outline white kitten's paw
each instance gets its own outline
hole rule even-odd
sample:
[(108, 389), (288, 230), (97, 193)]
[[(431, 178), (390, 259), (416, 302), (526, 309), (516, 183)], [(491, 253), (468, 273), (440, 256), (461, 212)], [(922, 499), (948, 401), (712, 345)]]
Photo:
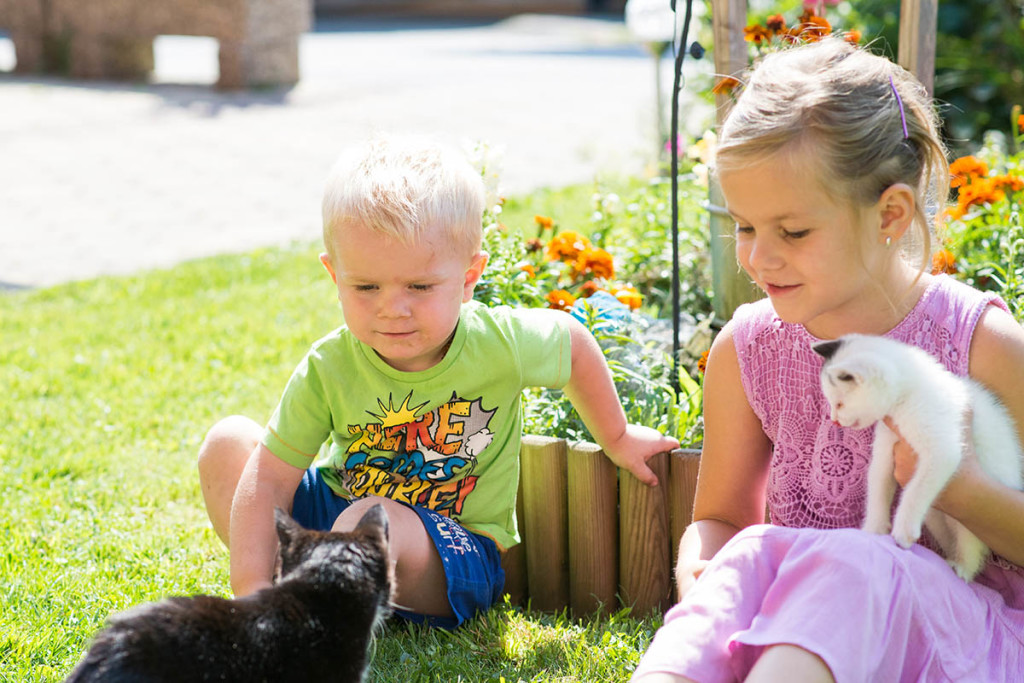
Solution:
[(965, 543), (954, 549), (947, 561), (959, 577), (970, 583), (984, 567), (989, 554), (988, 548), (973, 536), (974, 543)]
[(947, 562), (958, 576), (969, 583), (975, 577), (978, 572), (978, 568), (972, 568), (954, 559), (949, 559)]
[(893, 526), (892, 535), (898, 545), (904, 548), (909, 548), (915, 544), (920, 537), (921, 533), (921, 524), (916, 524), (902, 523), (897, 519)]
[(891, 523), (888, 516), (878, 515), (873, 515), (869, 514), (865, 519), (860, 529), (870, 533), (881, 535), (886, 535), (890, 533), (891, 527)]

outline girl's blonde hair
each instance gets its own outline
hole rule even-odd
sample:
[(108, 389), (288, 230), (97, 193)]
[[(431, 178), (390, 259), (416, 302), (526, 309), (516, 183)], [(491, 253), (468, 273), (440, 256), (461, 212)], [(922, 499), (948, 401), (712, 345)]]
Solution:
[(855, 210), (876, 203), (885, 189), (898, 182), (914, 188), (916, 199), (915, 229), (903, 238), (904, 253), (919, 255), (921, 272), (930, 269), (933, 229), (937, 227), (948, 190), (948, 165), (945, 148), (938, 135), (938, 119), (928, 92), (913, 75), (886, 59), (832, 36), (822, 41), (769, 54), (748, 75), (740, 97), (721, 128), (716, 155), (717, 172), (761, 161), (778, 153), (804, 152), (812, 154), (823, 187)]
[(470, 256), (480, 249), (482, 237), (482, 219), (485, 198), (482, 178), (462, 154), (430, 139), (418, 137), (379, 137), (349, 150), (340, 157), (329, 175), (322, 202), (323, 238), (328, 253), (333, 260), (337, 243), (336, 230), (347, 225), (358, 225), (407, 245), (416, 243), (425, 230), (438, 228), (454, 252)]

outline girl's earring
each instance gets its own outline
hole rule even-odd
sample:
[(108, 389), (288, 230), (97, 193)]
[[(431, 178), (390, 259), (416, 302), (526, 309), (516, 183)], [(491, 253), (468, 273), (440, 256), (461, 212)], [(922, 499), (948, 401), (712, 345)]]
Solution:
[(890, 235), (886, 235), (885, 239), (885, 243), (884, 241), (886, 248), (891, 247), (892, 243), (892, 236)]

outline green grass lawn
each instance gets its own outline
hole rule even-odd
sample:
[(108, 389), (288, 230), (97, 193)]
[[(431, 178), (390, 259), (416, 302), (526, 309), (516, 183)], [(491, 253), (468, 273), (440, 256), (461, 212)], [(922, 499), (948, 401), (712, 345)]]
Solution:
[[(0, 486), (4, 492), (0, 560), (0, 682), (61, 681), (81, 656), (91, 636), (112, 612), (170, 595), (200, 593), (229, 595), (227, 555), (204, 515), (194, 459), (205, 430), (219, 417), (240, 412), (265, 422), (291, 372), (310, 343), (341, 323), (336, 294), (311, 244), (191, 262), (172, 269), (125, 278), (104, 278), (41, 290), (0, 295)], [(609, 681), (627, 679), (658, 625), (658, 619), (637, 620), (624, 613), (579, 622), (562, 615), (542, 615), (503, 605), (453, 633), (389, 625), (377, 640), (373, 663), (375, 681)]]

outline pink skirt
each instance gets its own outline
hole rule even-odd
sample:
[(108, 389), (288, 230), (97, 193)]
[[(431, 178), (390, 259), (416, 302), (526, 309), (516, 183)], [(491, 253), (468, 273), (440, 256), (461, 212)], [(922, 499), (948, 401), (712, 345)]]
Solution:
[(889, 536), (872, 535), (855, 529), (821, 530), (758, 525), (741, 531), (719, 552), (684, 600), (670, 610), (633, 676), (656, 672), (672, 673), (703, 683), (723, 683), (743, 680), (765, 647), (783, 643), (796, 645), (821, 657), (838, 683), (864, 683), (869, 681), (1022, 683), (1024, 675), (1024, 590), (1017, 596), (1005, 592), (1024, 588), (1018, 571), (1008, 584), (999, 566), (990, 565), (982, 578), (995, 571), (994, 583), (1002, 593), (979, 582), (966, 583), (936, 554), (920, 546), (902, 550)]

